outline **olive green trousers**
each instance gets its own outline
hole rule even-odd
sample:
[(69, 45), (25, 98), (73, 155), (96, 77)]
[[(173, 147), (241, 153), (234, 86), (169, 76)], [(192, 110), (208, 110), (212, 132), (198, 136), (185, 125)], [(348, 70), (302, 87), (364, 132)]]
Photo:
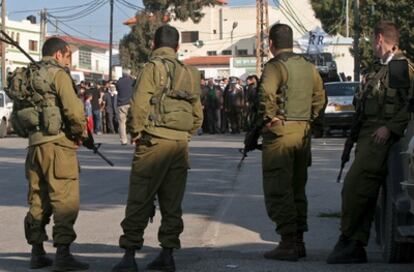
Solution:
[(345, 178), (342, 191), (342, 205), (341, 228), (342, 233), (351, 239), (360, 241), (366, 245), (368, 243), (371, 225), (375, 214), (377, 200), (380, 188), (385, 180), (387, 173), (387, 159), (390, 148), (393, 142), (391, 139), (385, 144), (376, 144), (371, 136), (378, 127), (365, 127), (360, 131), (356, 147), (355, 158)]
[(282, 125), (278, 125), (271, 128), (271, 132), (265, 133), (263, 137), (262, 163), (263, 179), (263, 187), (266, 207), (268, 215), (272, 221), (276, 223), (276, 232), (283, 235), (300, 232), (304, 232), (308, 230), (307, 219), (307, 200), (305, 190), (307, 179), (307, 170), (310, 160), (310, 149), (309, 126), (308, 122), (303, 122), (289, 121)]
[(154, 198), (157, 197), (159, 203), (161, 215), (161, 225), (158, 232), (158, 238), (162, 247), (171, 248), (181, 248), (179, 237), (183, 230), (182, 210), (181, 206), (184, 195), (188, 168), (188, 145), (187, 141), (179, 140), (169, 140), (153, 137), (150, 141), (137, 145), (134, 155), (130, 177), (129, 190), (127, 203), (125, 217), (121, 224), (124, 233), (120, 238), (119, 243), (121, 248), (133, 248), (138, 249), (142, 247), (144, 241), (143, 237), (144, 231), (153, 212), (154, 206)]
[(73, 227), (77, 217), (79, 209), (79, 170), (77, 157), (75, 148), (62, 145), (57, 141), (51, 142), (29, 147), (26, 162), (26, 176), (29, 182), (28, 203), (30, 207), (28, 213), (25, 218), (25, 232), (26, 238), (29, 244), (37, 244), (49, 239), (48, 238), (44, 227), (49, 223), (52, 213), (54, 218), (53, 235), (54, 245), (60, 244), (64, 245), (72, 243), (76, 238), (76, 234)]

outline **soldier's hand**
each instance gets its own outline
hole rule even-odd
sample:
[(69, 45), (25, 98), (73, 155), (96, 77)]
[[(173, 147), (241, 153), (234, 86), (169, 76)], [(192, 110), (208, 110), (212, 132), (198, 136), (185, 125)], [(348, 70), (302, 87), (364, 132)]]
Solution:
[(371, 135), (374, 139), (374, 142), (378, 144), (385, 144), (388, 140), (391, 134), (391, 132), (387, 127), (383, 126), (379, 128)]
[(134, 136), (131, 135), (131, 141), (130, 141), (132, 145), (139, 145), (140, 141), (141, 134), (139, 133), (138, 135)]
[(273, 117), (271, 121), (266, 124), (266, 127), (269, 128), (273, 127), (273, 126), (282, 124), (283, 122), (284, 121), (276, 117)]

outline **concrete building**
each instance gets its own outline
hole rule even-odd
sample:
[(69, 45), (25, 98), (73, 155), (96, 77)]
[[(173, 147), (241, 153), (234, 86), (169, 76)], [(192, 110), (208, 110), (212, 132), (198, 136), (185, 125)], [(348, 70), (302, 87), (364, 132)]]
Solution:
[[(67, 42), (71, 46), (72, 54), (72, 71), (79, 71), (84, 73), (85, 79), (92, 80), (108, 79), (109, 75), (109, 48), (110, 48), (108, 43), (69, 36), (58, 36)], [(113, 55), (118, 54), (118, 49), (113, 48)]]
[[(6, 16), (6, 31), (9, 36), (13, 39), (28, 53), (29, 53), (34, 60), (40, 60), (41, 53), (40, 42), (40, 24), (37, 24), (34, 17), (31, 17), (32, 21), (26, 20), (19, 21), (15, 21), (9, 20)], [(6, 52), (5, 56), (6, 62), (6, 71), (13, 71), (15, 68), (28, 65), (30, 61), (26, 56), (21, 53), (18, 49), (10, 45), (6, 45)]]
[[(244, 78), (249, 74), (255, 73), (256, 31), (256, 6), (219, 6), (203, 8), (204, 17), (198, 24), (194, 24), (191, 20), (184, 22), (172, 20), (170, 24), (176, 27), (181, 32), (181, 42), (179, 56), (185, 63), (193, 65), (200, 69), (208, 77), (221, 77), (227, 74)], [(269, 6), (269, 16), (270, 26), (278, 22), (292, 26), (294, 37), (294, 51), (298, 53), (306, 53), (307, 49), (299, 42), (304, 39), (309, 40), (309, 35), (304, 29), (309, 31), (316, 30), (323, 33), (320, 21), (315, 16), (309, 0), (296, 0), (290, 2), (293, 9), (303, 24), (303, 29), (295, 23), (283, 2), (277, 6)], [(323, 42), (321, 52), (331, 53), (337, 64), (337, 70), (347, 75), (353, 75), (353, 59), (349, 50), (352, 45), (352, 39), (339, 36), (335, 37), (329, 37), (329, 33), (324, 33), (325, 39), (319, 41)], [(208, 56), (227, 56), (227, 58), (203, 58), (205, 63), (200, 62), (200, 57)], [(229, 60), (224, 64), (223, 59)], [(215, 66), (215, 70), (210, 68)]]

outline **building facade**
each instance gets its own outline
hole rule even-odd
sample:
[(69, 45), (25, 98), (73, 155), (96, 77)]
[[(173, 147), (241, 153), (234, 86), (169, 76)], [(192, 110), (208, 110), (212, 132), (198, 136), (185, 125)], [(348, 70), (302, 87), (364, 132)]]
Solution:
[[(41, 31), (40, 28), (40, 24), (35, 23), (37, 22), (32, 17), (32, 21), (27, 20), (17, 21), (8, 20), (6, 16), (6, 31), (9, 36), (14, 40), (36, 61), (40, 60), (41, 55), (40, 40)], [(8, 72), (12, 71), (18, 67), (25, 66), (29, 64), (30, 60), (16, 48), (13, 46), (6, 44), (5, 47), (6, 71)]]
[[(227, 69), (227, 74), (244, 78), (248, 75), (255, 73), (256, 35), (256, 6), (216, 6), (203, 8), (204, 17), (197, 25), (191, 21), (182, 22), (172, 20), (171, 24), (179, 30), (181, 35), (181, 43), (178, 56), (187, 64), (197, 62), (197, 66), (206, 76), (215, 77), (221, 77), (223, 70)], [(309, 35), (304, 29), (311, 31), (315, 29), (321, 30), (321, 23), (315, 16), (309, 0), (296, 0), (290, 2), (293, 9), (301, 20), (303, 28), (297, 25), (285, 5), (269, 6), (269, 26), (278, 23), (284, 23), (292, 26), (294, 39), (294, 52), (306, 54), (307, 50), (300, 41)], [(337, 66), (338, 72), (347, 75), (353, 75), (353, 60), (350, 50), (352, 46), (352, 39), (336, 36), (325, 40), (322, 52), (332, 54)], [(215, 63), (215, 58), (205, 58), (206, 64), (199, 63), (200, 58), (208, 56), (227, 56), (229, 61), (227, 66), (221, 63)], [(217, 67), (216, 73), (211, 69), (212, 65)], [(330, 33), (325, 33), (327, 37)]]
[[(90, 80), (94, 80), (109, 79), (109, 49), (110, 47), (108, 43), (98, 41), (83, 39), (71, 36), (57, 36), (64, 40), (70, 45), (72, 52), (72, 66), (71, 70), (76, 71), (83, 72), (85, 79)], [(118, 55), (118, 49), (113, 47), (113, 55)]]

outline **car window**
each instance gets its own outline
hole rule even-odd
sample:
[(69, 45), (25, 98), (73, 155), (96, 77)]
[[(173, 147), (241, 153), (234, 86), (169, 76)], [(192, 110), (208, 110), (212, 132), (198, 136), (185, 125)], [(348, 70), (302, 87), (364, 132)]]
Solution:
[(353, 83), (351, 84), (326, 84), (325, 87), (326, 91), (328, 96), (354, 96), (355, 92), (358, 87), (358, 83)]

